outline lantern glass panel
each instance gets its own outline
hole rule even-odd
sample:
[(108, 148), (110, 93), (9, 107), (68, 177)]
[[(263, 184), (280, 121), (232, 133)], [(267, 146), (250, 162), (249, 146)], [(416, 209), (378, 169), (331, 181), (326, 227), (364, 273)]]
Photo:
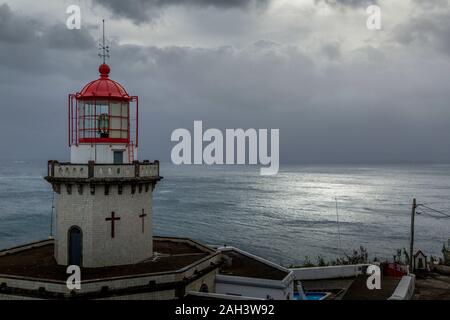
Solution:
[(110, 105), (110, 112), (111, 116), (121, 116), (121, 114), (122, 104), (119, 102), (111, 102)]
[(79, 138), (113, 138), (128, 139), (129, 123), (129, 103), (120, 101), (96, 100), (88, 100), (86, 101), (79, 101), (78, 106), (78, 118)]

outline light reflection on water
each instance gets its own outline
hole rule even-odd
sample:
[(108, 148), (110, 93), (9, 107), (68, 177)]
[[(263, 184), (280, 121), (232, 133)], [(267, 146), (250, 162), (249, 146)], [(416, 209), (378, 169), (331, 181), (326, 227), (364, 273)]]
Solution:
[[(314, 259), (318, 254), (331, 258), (339, 256), (335, 201), (336, 196), (338, 200), (342, 250), (348, 253), (361, 245), (367, 247), (371, 256), (390, 257), (395, 254), (396, 249), (408, 246), (411, 203), (413, 196), (423, 203), (450, 213), (450, 165), (410, 165), (352, 166), (348, 165), (282, 166), (279, 174), (275, 176), (260, 176), (258, 167), (226, 166), (187, 166), (179, 167), (163, 163), (161, 169), (164, 179), (157, 185), (154, 195), (154, 229), (156, 234), (189, 237), (205, 243), (234, 245), (286, 265), (300, 263), (306, 255)], [(1, 161), (0, 166), (0, 247), (6, 247), (32, 240), (45, 238), (49, 235), (52, 195), (50, 187), (42, 178), (46, 169), (46, 161), (21, 162)], [(439, 256), (442, 244), (450, 235), (450, 219), (439, 219), (423, 214), (417, 217), (416, 246), (428, 254)]]

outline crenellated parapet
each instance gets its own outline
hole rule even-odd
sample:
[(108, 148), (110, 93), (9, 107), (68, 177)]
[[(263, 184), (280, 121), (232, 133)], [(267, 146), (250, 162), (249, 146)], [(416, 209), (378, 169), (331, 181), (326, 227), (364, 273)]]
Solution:
[(159, 161), (152, 162), (145, 160), (141, 162), (135, 161), (130, 164), (96, 164), (93, 160), (86, 164), (76, 164), (64, 162), (59, 162), (51, 159), (48, 163), (48, 172), (45, 178), (50, 183), (57, 189), (54, 185), (63, 184), (78, 184), (82, 183), (95, 184), (146, 184), (150, 183), (153, 185), (162, 178), (159, 174)]

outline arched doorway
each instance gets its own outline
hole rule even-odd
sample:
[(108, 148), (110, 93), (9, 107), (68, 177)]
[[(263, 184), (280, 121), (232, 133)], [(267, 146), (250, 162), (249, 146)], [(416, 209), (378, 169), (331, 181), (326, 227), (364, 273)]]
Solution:
[(72, 226), (69, 230), (68, 235), (68, 264), (71, 265), (76, 265), (81, 266), (82, 264), (82, 233), (80, 228), (76, 226)]
[(209, 289), (207, 285), (208, 284), (203, 283), (200, 288), (200, 292), (207, 293), (209, 293)]

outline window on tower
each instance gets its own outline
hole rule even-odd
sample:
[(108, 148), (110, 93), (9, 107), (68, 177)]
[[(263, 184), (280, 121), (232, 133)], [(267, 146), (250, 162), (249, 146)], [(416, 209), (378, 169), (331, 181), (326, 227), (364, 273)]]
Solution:
[(84, 101), (78, 105), (78, 114), (79, 138), (84, 139), (129, 139), (129, 103), (121, 101)]

